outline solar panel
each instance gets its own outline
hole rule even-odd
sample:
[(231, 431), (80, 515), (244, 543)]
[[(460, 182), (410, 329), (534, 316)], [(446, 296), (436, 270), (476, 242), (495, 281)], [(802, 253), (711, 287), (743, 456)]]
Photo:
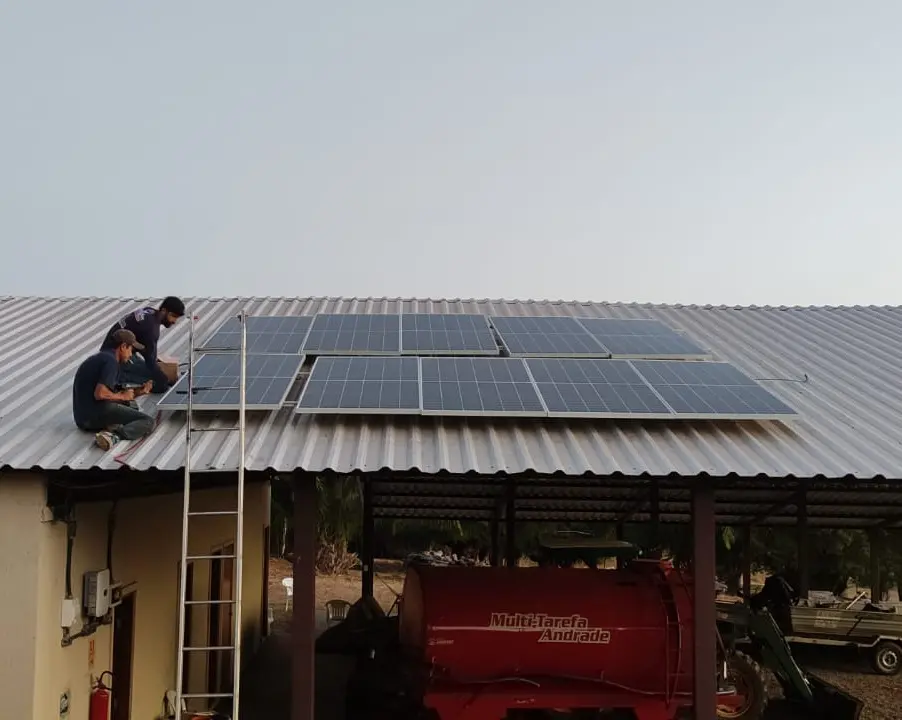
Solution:
[[(256, 410), (280, 408), (304, 361), (304, 356), (281, 354), (254, 354), (246, 357), (246, 382), (245, 399), (246, 409)], [(200, 356), (194, 365), (192, 386), (194, 390), (192, 408), (198, 410), (235, 410), (239, 406), (240, 359), (238, 354), (206, 354)], [(187, 409), (188, 378), (185, 374), (158, 402), (158, 407), (168, 409)]]
[(443, 415), (493, 416), (546, 416), (546, 412), (522, 360), (510, 358), (421, 358), (421, 379), (422, 409), (424, 414)]
[(623, 319), (579, 318), (580, 324), (602, 345), (615, 357), (708, 358), (711, 354), (684, 335), (676, 332), (662, 323), (652, 319)]
[(566, 316), (556, 317), (509, 317), (491, 316), (491, 322), (498, 332), (504, 345), (511, 356), (531, 356), (608, 357), (610, 353), (591, 336), (574, 318)]
[[(249, 354), (296, 354), (300, 353), (304, 340), (313, 321), (313, 316), (252, 316), (247, 318), (247, 348)], [(240, 350), (240, 323), (237, 317), (232, 317), (222, 324), (200, 349), (205, 350)]]
[(305, 413), (418, 414), (420, 410), (418, 358), (409, 357), (358, 357), (319, 357), (316, 361), (296, 407), (296, 412)]
[(665, 401), (679, 417), (710, 419), (780, 419), (797, 413), (731, 364), (720, 362), (688, 362), (649, 360), (643, 361), (631, 360), (631, 364)]
[(525, 361), (551, 417), (615, 417), (620, 418), (641, 417), (667, 418), (673, 416), (669, 409), (626, 360), (567, 358), (530, 358)]
[(396, 314), (389, 315), (379, 314), (318, 314), (315, 318), (303, 347), (305, 353), (313, 355), (335, 355), (377, 354), (396, 355), (400, 353), (400, 316)]
[(401, 315), (401, 353), (422, 355), (437, 354), (499, 355), (499, 350), (486, 316), (478, 314), (433, 314), (418, 313)]

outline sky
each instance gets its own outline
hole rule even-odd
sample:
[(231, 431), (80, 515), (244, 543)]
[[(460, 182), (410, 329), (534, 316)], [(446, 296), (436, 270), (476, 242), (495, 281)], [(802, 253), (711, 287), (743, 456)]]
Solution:
[(336, 2), (119, 2), (13, 0), (0, 10), (0, 295), (105, 296), (347, 296), (521, 298), (732, 304), (902, 304), (902, 200), (902, 42), (902, 3), (814, 1), (624, 3), (605, 0), (340, 0)]

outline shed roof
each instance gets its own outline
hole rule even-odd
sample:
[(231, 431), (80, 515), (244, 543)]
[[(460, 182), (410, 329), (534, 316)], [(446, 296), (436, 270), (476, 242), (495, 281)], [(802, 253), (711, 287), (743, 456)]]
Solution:
[[(318, 298), (187, 298), (188, 309), (198, 316), (201, 339), (242, 308), (253, 314), (295, 315), (322, 312), (476, 312), (507, 315), (565, 315), (656, 318), (687, 333), (753, 377), (801, 413), (796, 423), (678, 422), (638, 423), (544, 420), (506, 420), (376, 417), (297, 416), (290, 410), (249, 414), (246, 463), (249, 470), (362, 472), (409, 471), (425, 474), (545, 474), (611, 476), (711, 476), (892, 479), (902, 476), (902, 307), (711, 307), (547, 301)], [(71, 382), (79, 362), (98, 347), (110, 323), (145, 299), (0, 297), (0, 469), (121, 469), (114, 453), (103, 453), (71, 421)], [(133, 469), (179, 470), (184, 461), (184, 413), (165, 412), (156, 431), (126, 459)], [(198, 441), (194, 467), (226, 471), (237, 467), (235, 433), (204, 433)], [(187, 326), (162, 331), (161, 352), (187, 360)], [(196, 422), (207, 427), (233, 425), (235, 413), (199, 414)], [(156, 399), (142, 398), (142, 406), (153, 413)]]

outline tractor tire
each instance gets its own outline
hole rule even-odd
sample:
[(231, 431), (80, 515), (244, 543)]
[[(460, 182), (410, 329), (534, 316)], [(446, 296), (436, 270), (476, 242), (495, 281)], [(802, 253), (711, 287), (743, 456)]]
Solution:
[(768, 702), (767, 685), (761, 666), (745, 654), (740, 652), (734, 652), (728, 658), (728, 682), (735, 685), (738, 692), (744, 695), (745, 701), (741, 707), (733, 708), (718, 705), (717, 718), (724, 720), (762, 720)]
[(886, 676), (896, 675), (902, 668), (902, 646), (893, 641), (882, 641), (877, 644), (872, 653), (872, 665), (874, 669), (878, 674)]

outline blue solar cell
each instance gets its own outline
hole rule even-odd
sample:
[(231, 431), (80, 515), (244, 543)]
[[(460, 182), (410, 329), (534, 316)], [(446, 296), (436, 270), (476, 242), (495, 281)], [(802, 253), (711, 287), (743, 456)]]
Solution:
[[(313, 321), (313, 316), (252, 316), (247, 318), (247, 349), (249, 354), (299, 354), (306, 336)], [(237, 317), (232, 317), (222, 324), (210, 338), (202, 345), (201, 349), (210, 350), (241, 350), (240, 322)]]
[(526, 363), (551, 417), (616, 417), (620, 418), (641, 417), (671, 417), (671, 411), (630, 365), (628, 361), (622, 360), (567, 358), (528, 358)]
[(650, 357), (685, 358), (708, 357), (710, 353), (686, 336), (677, 332), (656, 320), (644, 319), (579, 318), (580, 324), (602, 345), (616, 357)]
[(720, 362), (687, 362), (652, 360), (642, 361), (629, 361), (635, 369), (679, 416), (722, 419), (735, 418), (779, 418), (796, 414), (794, 410), (732, 365)]
[(400, 353), (400, 316), (396, 314), (389, 315), (377, 314), (318, 314), (314, 320), (303, 347), (305, 353), (313, 355), (396, 355)]
[(491, 322), (511, 356), (534, 356), (607, 357), (610, 353), (582, 327), (576, 319), (566, 316), (554, 317), (532, 316), (491, 316)]
[(419, 413), (420, 408), (418, 359), (413, 357), (320, 357), (316, 361), (296, 407), (296, 412), (303, 413), (404, 414)]
[[(245, 404), (247, 409), (277, 409), (281, 407), (290, 388), (297, 376), (304, 359), (302, 355), (256, 354), (246, 356)], [(192, 385), (194, 389), (192, 407), (197, 410), (218, 410), (239, 409), (240, 358), (238, 354), (200, 355), (194, 366)], [(158, 407), (169, 409), (187, 409), (188, 379), (185, 374), (158, 402)]]
[(507, 358), (421, 358), (422, 409), (424, 414), (486, 416), (545, 416), (546, 412), (521, 359)]
[(403, 353), (424, 355), (437, 354), (499, 355), (499, 349), (485, 315), (476, 314), (417, 314), (403, 314), (401, 318), (402, 328), (401, 344)]

